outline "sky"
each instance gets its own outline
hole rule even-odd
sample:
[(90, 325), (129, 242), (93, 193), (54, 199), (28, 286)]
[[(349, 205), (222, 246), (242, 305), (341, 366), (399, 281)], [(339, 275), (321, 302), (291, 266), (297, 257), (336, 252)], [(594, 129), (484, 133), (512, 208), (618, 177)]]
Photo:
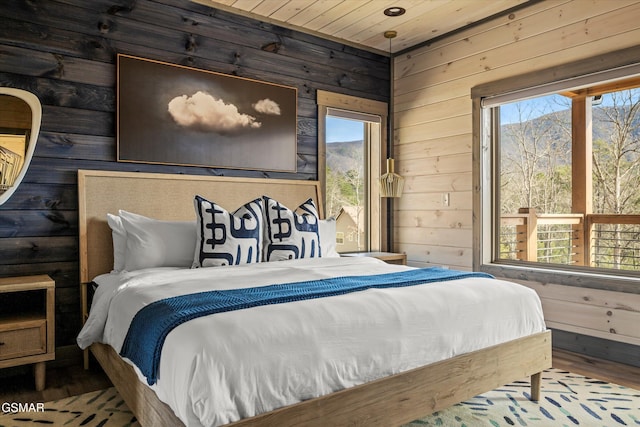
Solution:
[(557, 95), (548, 95), (550, 96), (539, 97), (502, 105), (500, 108), (500, 121), (501, 125), (520, 122), (517, 105), (519, 105), (522, 111), (528, 116), (524, 118), (530, 120), (555, 111), (560, 111), (569, 108), (571, 104), (567, 104), (567, 98)]
[(333, 117), (328, 116), (326, 119), (326, 142), (329, 143), (335, 142), (356, 141), (363, 140), (364, 130), (364, 122)]
[[(501, 124), (519, 123), (519, 118), (517, 106), (519, 104), (522, 110), (531, 114), (527, 119), (533, 119), (552, 112), (559, 111), (571, 108), (571, 103), (570, 99), (558, 94), (539, 97), (502, 105), (500, 108), (500, 120)], [(614, 106), (611, 94), (604, 94), (601, 101), (597, 104), (593, 106)]]
[[(516, 104), (520, 104), (523, 109), (531, 113), (529, 120), (554, 111), (558, 111), (570, 108), (570, 104), (567, 104), (567, 98), (556, 94), (522, 101), (501, 106), (501, 124), (506, 124), (518, 122), (519, 118)], [(363, 140), (364, 128), (363, 123), (359, 121), (327, 116), (326, 121), (326, 143)], [(604, 95), (602, 105), (610, 105), (611, 101)]]

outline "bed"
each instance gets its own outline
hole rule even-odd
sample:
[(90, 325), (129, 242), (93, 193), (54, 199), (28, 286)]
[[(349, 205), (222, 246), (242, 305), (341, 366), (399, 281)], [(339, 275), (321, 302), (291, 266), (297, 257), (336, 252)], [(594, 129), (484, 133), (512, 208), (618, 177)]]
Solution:
[[(291, 403), (230, 422), (232, 426), (355, 425), (382, 426), (401, 425), (517, 379), (531, 376), (531, 396), (534, 401), (540, 398), (540, 373), (551, 366), (551, 336), (538, 322), (531, 333), (458, 354), (377, 378), (318, 396)], [(93, 279), (109, 272), (113, 266), (113, 251), (111, 231), (106, 220), (106, 215), (116, 213), (121, 209), (164, 220), (190, 220), (194, 219), (193, 198), (197, 193), (232, 209), (252, 198), (266, 194), (289, 206), (296, 206), (308, 198), (314, 199), (322, 216), (322, 209), (318, 183), (310, 181), (235, 178), (80, 170), (78, 174), (79, 202), (81, 296), (83, 303), (83, 320), (87, 319), (87, 286)], [(151, 387), (141, 377), (139, 370), (119, 356), (111, 345), (95, 342), (88, 347), (143, 426), (177, 426), (186, 424), (175, 414), (182, 412), (181, 408), (172, 408), (159, 398), (162, 393)], [(375, 264), (375, 260), (357, 260), (342, 258), (333, 261), (317, 260), (329, 269), (363, 268), (372, 271), (383, 271), (387, 268), (403, 269), (408, 267)], [(264, 276), (276, 276), (274, 268), (284, 270), (289, 260), (278, 264), (262, 266)], [(374, 262), (368, 266), (352, 265), (352, 263)], [(170, 271), (157, 273), (171, 277), (176, 273)], [(305, 267), (293, 264), (294, 270)], [(279, 310), (272, 305), (268, 310)]]

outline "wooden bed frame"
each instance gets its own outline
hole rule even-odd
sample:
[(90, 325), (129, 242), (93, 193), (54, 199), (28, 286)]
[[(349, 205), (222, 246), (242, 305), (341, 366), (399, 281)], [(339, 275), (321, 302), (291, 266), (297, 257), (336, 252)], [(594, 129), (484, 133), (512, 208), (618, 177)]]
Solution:
[[(541, 372), (551, 366), (551, 333), (546, 331), (466, 354), (276, 410), (230, 424), (238, 427), (261, 426), (352, 426), (361, 425), (386, 427), (409, 422), (515, 380), (531, 376), (531, 395), (533, 400), (539, 400)], [(87, 298), (86, 285), (93, 277), (111, 271), (113, 263), (113, 254), (111, 232), (106, 222), (106, 213), (117, 213), (119, 208), (160, 219), (175, 220), (195, 219), (193, 196), (199, 194), (233, 210), (255, 196), (268, 195), (293, 208), (311, 196), (318, 203), (319, 213), (323, 212), (318, 182), (312, 181), (237, 178), (80, 170), (78, 174), (81, 294), (84, 320), (87, 314)], [(142, 426), (179, 426), (184, 425), (145, 383), (140, 382), (131, 365), (123, 361), (109, 345), (93, 344), (90, 349)]]

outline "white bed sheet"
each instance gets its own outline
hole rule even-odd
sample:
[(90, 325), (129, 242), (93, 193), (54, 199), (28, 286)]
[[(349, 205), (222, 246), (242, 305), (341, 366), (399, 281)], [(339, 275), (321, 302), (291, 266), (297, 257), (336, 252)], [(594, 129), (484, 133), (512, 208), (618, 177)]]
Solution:
[[(160, 399), (171, 407), (187, 426), (217, 426), (376, 379), (532, 334), (544, 331), (545, 327), (540, 300), (533, 290), (510, 282), (479, 278), (467, 278), (453, 281), (390, 289), (372, 289), (345, 295), (267, 306), (211, 315), (182, 324), (167, 336), (161, 357), (158, 383), (152, 386)], [(158, 299), (210, 289), (241, 288), (338, 276), (375, 274), (403, 270), (411, 267), (387, 264), (372, 258), (347, 257), (287, 261), (241, 266), (194, 269), (151, 269), (100, 276), (90, 315), (77, 340), (82, 349), (94, 342), (108, 343), (119, 353), (131, 320), (140, 307)], [(147, 381), (136, 368), (141, 381)]]

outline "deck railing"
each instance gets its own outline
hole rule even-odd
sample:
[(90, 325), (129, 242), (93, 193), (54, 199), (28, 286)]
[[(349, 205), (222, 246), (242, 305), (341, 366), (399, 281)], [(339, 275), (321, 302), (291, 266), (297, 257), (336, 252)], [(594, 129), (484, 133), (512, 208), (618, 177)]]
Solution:
[(506, 259), (576, 265), (585, 265), (606, 268), (640, 270), (640, 215), (566, 214), (538, 214), (534, 208), (521, 208), (517, 214), (503, 214), (501, 218), (500, 249), (500, 259)]

